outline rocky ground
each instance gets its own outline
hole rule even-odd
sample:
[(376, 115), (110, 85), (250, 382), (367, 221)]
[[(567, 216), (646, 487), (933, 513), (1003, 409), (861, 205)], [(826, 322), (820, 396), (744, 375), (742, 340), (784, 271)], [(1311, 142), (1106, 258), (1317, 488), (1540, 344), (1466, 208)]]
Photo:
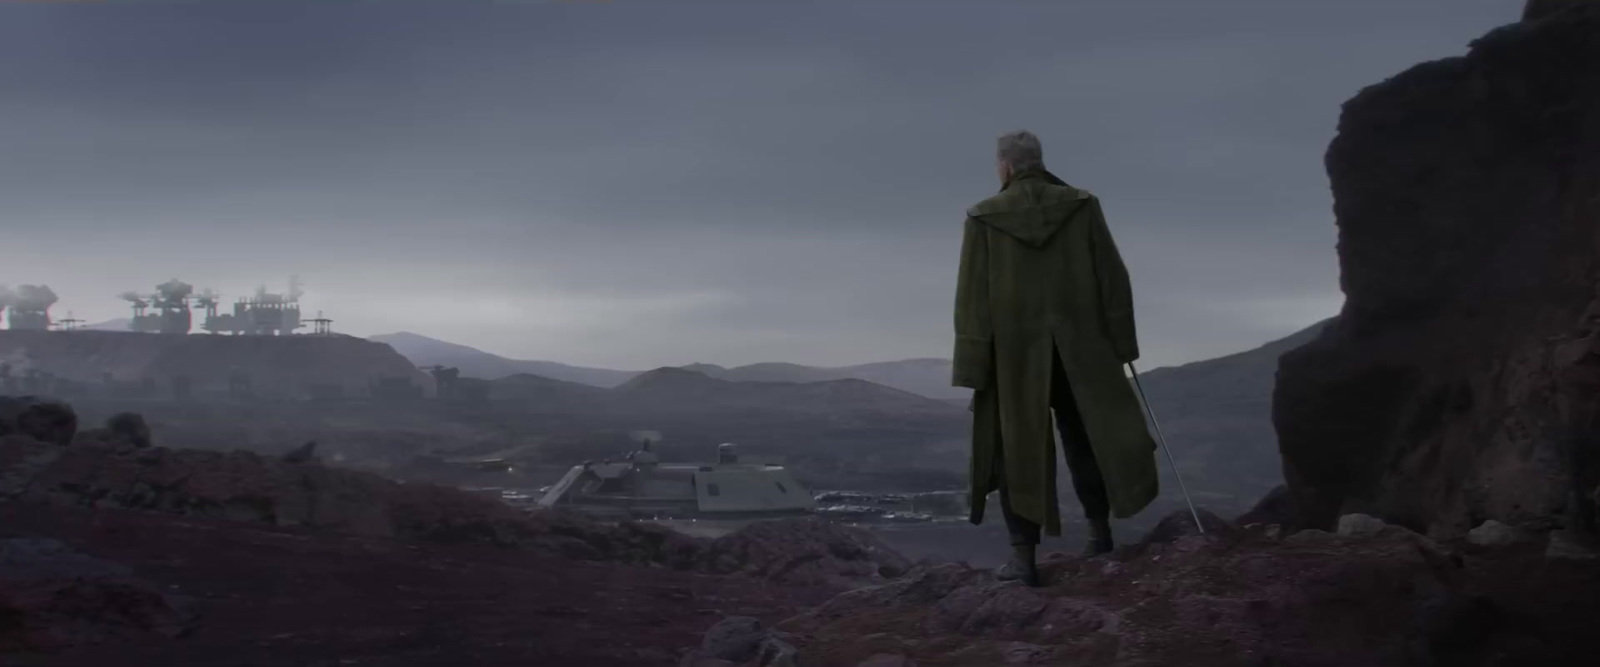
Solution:
[(1537, 539), (1493, 546), (1445, 545), (1376, 520), (1349, 522), (1342, 533), (1304, 531), (1285, 538), (1276, 525), (1234, 529), (1218, 519), (1207, 537), (1176, 529), (1189, 517), (1176, 514), (1148, 541), (1093, 560), (1056, 554), (1042, 565), (1046, 586), (1038, 589), (994, 581), (989, 573), (952, 563), (917, 570), (894, 582), (845, 593), (817, 609), (782, 622), (777, 631), (806, 658), (801, 664), (964, 666), (1020, 664), (1149, 665), (1592, 665), (1591, 638), (1600, 628), (1600, 564), (1589, 551), (1576, 558), (1546, 554), (1548, 541)]
[(762, 523), (710, 541), (645, 524), (602, 525), (568, 514), (519, 511), (486, 496), (325, 467), (308, 451), (284, 458), (152, 448), (112, 426), (79, 439), (67, 406), (27, 400), (8, 404), (0, 447), (0, 650), (9, 665), (655, 665), (796, 667), (1014, 664), (1235, 665), (1577, 664), (1600, 621), (1600, 558), (1582, 539), (1487, 523), (1459, 543), (1442, 543), (1368, 517), (1351, 514), (1336, 533), (1282, 531), (1285, 493), (1262, 505), (1244, 528), (1207, 514), (1208, 535), (1192, 535), (1187, 513), (1162, 521), (1145, 541), (1093, 560), (1057, 555), (1045, 559), (1043, 589), (995, 582), (989, 572), (958, 564), (910, 564), (868, 533), (814, 520)]
[(668, 664), (707, 626), (728, 615), (752, 615), (774, 622), (847, 589), (900, 576), (911, 565), (867, 533), (809, 520), (762, 524), (714, 540), (694, 539), (655, 525), (604, 525), (565, 513), (519, 511), (493, 498), (426, 484), (402, 484), (367, 473), (326, 467), (308, 450), (285, 457), (148, 447), (109, 428), (78, 434), (70, 406), (33, 399), (7, 399), (0, 414), (0, 540), (0, 648), (9, 664), (72, 665), (546, 664), (603, 665)]
[(706, 628), (728, 615), (748, 615), (774, 622), (828, 599), (830, 589), (768, 582), (758, 578), (579, 560), (541, 551), (478, 545), (441, 545), (133, 511), (43, 507), (0, 503), (0, 535), (56, 539), (85, 563), (114, 562), (132, 576), (122, 591), (95, 582), (98, 566), (88, 565), (72, 577), (91, 590), (69, 591), (74, 603), (37, 604), (19, 594), (49, 586), (0, 576), (0, 663), (31, 666), (206, 665), (296, 666), (339, 665), (673, 665)]

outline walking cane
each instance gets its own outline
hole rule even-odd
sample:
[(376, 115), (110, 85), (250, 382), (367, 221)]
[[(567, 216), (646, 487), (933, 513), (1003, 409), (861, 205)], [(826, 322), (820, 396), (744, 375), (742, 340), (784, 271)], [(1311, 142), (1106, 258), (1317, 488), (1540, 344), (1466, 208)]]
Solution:
[(1142, 402), (1154, 428), (1162, 449), (1166, 456), (1173, 471), (1198, 530), (1201, 535), (1205, 534), (1205, 530), (1187, 490), (1177, 466), (1168, 446), (1152, 408), (1139, 380), (1139, 376), (1131, 361), (1127, 363)]

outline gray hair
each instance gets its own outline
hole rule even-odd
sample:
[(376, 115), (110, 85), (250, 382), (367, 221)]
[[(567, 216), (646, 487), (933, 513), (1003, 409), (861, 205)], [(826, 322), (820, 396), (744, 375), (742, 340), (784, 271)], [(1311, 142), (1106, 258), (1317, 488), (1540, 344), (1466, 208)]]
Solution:
[(1037, 136), (1025, 129), (1001, 135), (998, 139), (997, 158), (1016, 172), (1043, 168), (1041, 143)]

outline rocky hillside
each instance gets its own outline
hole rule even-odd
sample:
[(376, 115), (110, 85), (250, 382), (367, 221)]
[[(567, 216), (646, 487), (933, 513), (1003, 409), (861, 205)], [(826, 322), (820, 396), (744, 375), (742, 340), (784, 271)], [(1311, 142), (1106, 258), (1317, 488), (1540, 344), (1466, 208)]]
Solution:
[(70, 332), (7, 330), (0, 331), (0, 360), (10, 364), (15, 376), (34, 368), (58, 377), (99, 386), (108, 372), (116, 382), (135, 384), (151, 379), (163, 393), (169, 391), (174, 376), (189, 376), (194, 393), (226, 393), (234, 368), (248, 375), (255, 395), (304, 397), (311, 385), (334, 384), (342, 386), (347, 395), (365, 395), (372, 380), (384, 377), (407, 377), (420, 386), (431, 387), (433, 380), (389, 346), (349, 336), (235, 336), (201, 335), (173, 336), (110, 331), (74, 331)]
[(1274, 415), (1288, 479), (1310, 525), (1327, 527), (1341, 512), (1365, 511), (1435, 535), (1460, 534), (1488, 518), (1536, 529), (1570, 524), (1594, 530), (1596, 496), (1600, 489), (1600, 292), (1600, 34), (1600, 4), (1579, 2), (1543, 18), (1498, 29), (1475, 42), (1466, 56), (1423, 64), (1362, 92), (1346, 104), (1326, 160), (1336, 202), (1342, 284), (1347, 300), (1338, 322), (1316, 341), (1284, 357), (1276, 390)]

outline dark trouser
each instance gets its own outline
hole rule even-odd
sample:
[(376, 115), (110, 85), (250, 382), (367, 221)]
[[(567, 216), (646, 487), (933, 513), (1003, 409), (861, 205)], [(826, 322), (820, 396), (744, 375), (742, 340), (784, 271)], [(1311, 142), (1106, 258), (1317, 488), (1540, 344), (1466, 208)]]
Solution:
[[(1050, 404), (1055, 413), (1056, 423), (1074, 489), (1088, 520), (1108, 520), (1110, 508), (1106, 487), (1076, 405), (1064, 370), (1057, 355), (1052, 376)], [(999, 489), (1001, 508), (1013, 545), (1037, 545), (1040, 540), (1040, 525), (1013, 513), (1010, 504), (1004, 474), (1001, 473)]]

